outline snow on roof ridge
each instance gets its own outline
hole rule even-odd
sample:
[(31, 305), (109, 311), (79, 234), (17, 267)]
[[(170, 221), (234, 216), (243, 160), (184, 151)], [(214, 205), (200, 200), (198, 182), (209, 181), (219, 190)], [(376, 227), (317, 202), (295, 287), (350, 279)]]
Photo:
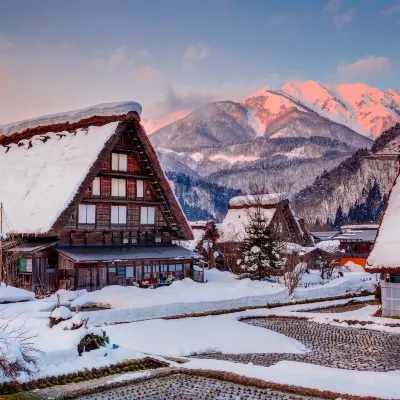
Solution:
[(37, 117), (30, 119), (14, 122), (4, 125), (0, 125), (0, 136), (8, 136), (41, 126), (49, 126), (57, 124), (76, 123), (82, 120), (97, 116), (100, 117), (105, 117), (125, 115), (131, 112), (135, 112), (140, 116), (143, 107), (138, 103), (133, 101), (125, 101), (121, 102), (104, 103), (80, 109)]
[(286, 193), (266, 193), (266, 194), (238, 196), (231, 198), (229, 202), (229, 206), (233, 206), (254, 205), (258, 204), (265, 205), (271, 205), (276, 204), (283, 200), (286, 200), (288, 197)]

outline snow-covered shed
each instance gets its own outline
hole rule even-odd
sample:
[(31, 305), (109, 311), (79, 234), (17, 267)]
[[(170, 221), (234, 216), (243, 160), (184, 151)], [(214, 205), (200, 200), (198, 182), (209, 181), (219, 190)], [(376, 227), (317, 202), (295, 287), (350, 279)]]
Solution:
[[(100, 288), (108, 284), (131, 283), (136, 280), (153, 279), (172, 273), (178, 277), (189, 276), (191, 260), (197, 256), (179, 247), (175, 252), (162, 251), (163, 245), (170, 245), (175, 240), (193, 240), (192, 231), (164, 174), (156, 154), (140, 122), (141, 107), (136, 101), (104, 104), (75, 111), (46, 116), (0, 126), (0, 199), (3, 209), (3, 226), (1, 232), (17, 234), (31, 243), (56, 240), (59, 244), (50, 247), (56, 254), (57, 263), (49, 262), (50, 256), (46, 254), (45, 260), (36, 260), (34, 251), (28, 269), (22, 272), (27, 275), (41, 272), (40, 279), (24, 279), (27, 287), (46, 289), (47, 273), (58, 276), (56, 286), (72, 286), (91, 290)], [(123, 264), (118, 262), (118, 258), (113, 250), (114, 260), (103, 263), (110, 246), (132, 246), (133, 252), (136, 244), (148, 246), (159, 256), (156, 261), (134, 257)], [(93, 264), (83, 266), (71, 254), (64, 256), (60, 250), (66, 246), (96, 246), (97, 250), (90, 254), (97, 254), (99, 260), (91, 260)]]
[(222, 222), (216, 225), (219, 233), (218, 244), (224, 254), (224, 262), (233, 266), (238, 258), (238, 251), (241, 244), (246, 236), (246, 229), (254, 212), (259, 212), (262, 216), (269, 224), (273, 231), (277, 232), (279, 236), (288, 242), (302, 246), (313, 246), (314, 243), (302, 220), (296, 217), (291, 208), (288, 198), (282, 194), (271, 193), (267, 194), (238, 196), (231, 199), (228, 206), (228, 211)]

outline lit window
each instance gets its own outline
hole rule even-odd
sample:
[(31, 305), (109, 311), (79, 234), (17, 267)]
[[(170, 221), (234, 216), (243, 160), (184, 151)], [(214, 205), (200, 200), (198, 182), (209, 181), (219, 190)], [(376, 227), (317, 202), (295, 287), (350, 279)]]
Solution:
[(137, 191), (137, 198), (143, 198), (144, 196), (144, 182), (142, 180), (138, 180), (136, 181)]
[(78, 222), (81, 224), (93, 224), (95, 223), (96, 211), (96, 206), (94, 205), (90, 205), (80, 204), (79, 207), (79, 215)]
[(161, 235), (156, 235), (155, 238), (155, 243), (161, 243), (162, 239), (161, 240)]
[(155, 222), (155, 207), (141, 207), (141, 213), (140, 220), (140, 224), (145, 225), (153, 225)]
[(112, 178), (112, 196), (115, 197), (126, 197), (126, 179), (120, 179)]
[(114, 224), (126, 224), (127, 207), (125, 206), (111, 206), (111, 223)]
[(126, 154), (112, 153), (112, 170), (115, 171), (127, 171), (127, 156)]
[(100, 177), (96, 177), (93, 182), (92, 185), (92, 195), (95, 196), (100, 196), (101, 194), (101, 184)]

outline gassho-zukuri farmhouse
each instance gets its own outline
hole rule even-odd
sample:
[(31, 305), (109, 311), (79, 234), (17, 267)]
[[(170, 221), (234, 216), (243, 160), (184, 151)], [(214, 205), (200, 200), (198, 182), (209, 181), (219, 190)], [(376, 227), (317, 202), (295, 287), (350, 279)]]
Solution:
[[(16, 269), (20, 286), (28, 290), (46, 292), (64, 288), (96, 290), (112, 284), (129, 285), (139, 281), (150, 281), (169, 276), (179, 279), (190, 276), (194, 261), (200, 255), (172, 243), (176, 241), (193, 239), (192, 231), (164, 174), (156, 154), (140, 122), (141, 106), (134, 101), (99, 105), (76, 111), (46, 116), (6, 125), (0, 127), (0, 197), (3, 213), (1, 234), (3, 238), (22, 237), (23, 243), (17, 250), (20, 255)], [(3, 240), (3, 251), (7, 251), (8, 240)]]

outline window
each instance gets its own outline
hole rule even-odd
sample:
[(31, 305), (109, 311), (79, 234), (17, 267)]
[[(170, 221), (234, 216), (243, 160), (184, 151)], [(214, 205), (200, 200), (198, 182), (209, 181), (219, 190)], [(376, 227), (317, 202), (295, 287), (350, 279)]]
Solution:
[(134, 268), (133, 266), (130, 266), (126, 267), (126, 277), (129, 278), (133, 278), (134, 276)]
[(144, 184), (143, 180), (137, 180), (136, 183), (136, 191), (137, 189), (136, 197), (139, 198), (143, 198), (144, 196)]
[(171, 264), (169, 266), (169, 272), (175, 272), (175, 265)]
[(94, 224), (95, 222), (96, 210), (96, 206), (94, 205), (90, 205), (80, 204), (79, 207), (79, 215), (78, 222), (81, 224)]
[(157, 243), (161, 243), (162, 239), (161, 241), (161, 235), (157, 234), (155, 236), (154, 242)]
[(111, 223), (114, 224), (126, 224), (127, 206), (111, 206)]
[(118, 267), (117, 270), (117, 275), (118, 279), (124, 279), (126, 276), (126, 268), (124, 267)]
[(92, 195), (95, 196), (100, 196), (101, 194), (101, 186), (100, 177), (96, 177), (93, 182), (92, 185)]
[(116, 272), (116, 268), (114, 267), (109, 267), (109, 273), (111, 274), (115, 274)]
[(112, 170), (115, 171), (127, 171), (127, 156), (126, 154), (112, 153)]
[(18, 260), (19, 272), (25, 272), (32, 273), (32, 259), (21, 258)]
[(183, 270), (183, 265), (181, 264), (176, 264), (176, 271), (179, 272)]
[(144, 279), (148, 279), (151, 278), (152, 267), (148, 265), (146, 266), (144, 266)]
[(141, 213), (140, 220), (140, 224), (145, 225), (151, 225), (155, 223), (155, 207), (141, 207)]
[(162, 265), (161, 267), (161, 271), (164, 272), (168, 272), (168, 265)]
[(115, 197), (126, 197), (126, 179), (120, 179), (112, 178), (112, 196)]

